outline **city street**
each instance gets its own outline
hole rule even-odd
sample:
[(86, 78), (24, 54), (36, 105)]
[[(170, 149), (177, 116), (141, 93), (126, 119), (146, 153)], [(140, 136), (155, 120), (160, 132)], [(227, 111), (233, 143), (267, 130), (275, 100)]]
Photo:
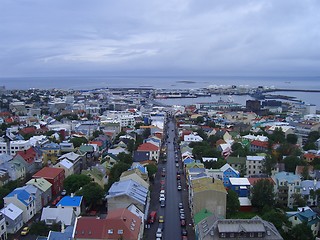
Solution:
[[(158, 170), (152, 189), (151, 196), (150, 211), (157, 211), (157, 220), (160, 216), (164, 216), (164, 226), (162, 239), (182, 239), (181, 231), (180, 216), (178, 206), (179, 202), (183, 202), (185, 212), (185, 216), (187, 225), (188, 239), (194, 239), (194, 235), (191, 217), (190, 216), (190, 210), (188, 206), (188, 195), (186, 187), (184, 175), (181, 175), (181, 183), (182, 189), (180, 192), (177, 188), (177, 171), (182, 168), (181, 160), (179, 157), (179, 168), (176, 165), (176, 152), (179, 153), (174, 140), (176, 137), (176, 129), (173, 121), (172, 120), (168, 122), (167, 131), (168, 136), (167, 141), (167, 162), (165, 163), (159, 162), (158, 166)], [(149, 226), (151, 227), (145, 230), (144, 239), (155, 239), (157, 229), (159, 224), (158, 221)], [(165, 180), (166, 206), (162, 208), (160, 206), (159, 200), (161, 180)], [(163, 168), (166, 168), (166, 176), (162, 178), (161, 174)], [(181, 154), (177, 154), (178, 158)]]

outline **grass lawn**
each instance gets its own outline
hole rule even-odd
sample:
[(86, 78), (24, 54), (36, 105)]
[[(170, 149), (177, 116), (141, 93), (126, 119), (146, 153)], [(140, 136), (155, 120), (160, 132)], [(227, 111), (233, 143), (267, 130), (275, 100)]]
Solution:
[(229, 218), (236, 219), (250, 219), (255, 216), (259, 214), (255, 212), (238, 212), (234, 214)]

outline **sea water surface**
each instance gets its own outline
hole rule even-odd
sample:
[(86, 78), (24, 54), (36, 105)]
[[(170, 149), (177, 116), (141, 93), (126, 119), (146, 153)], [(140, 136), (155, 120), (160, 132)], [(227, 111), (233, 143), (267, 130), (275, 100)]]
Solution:
[[(92, 77), (84, 76), (60, 77), (22, 77), (0, 78), (0, 86), (4, 86), (8, 89), (27, 89), (31, 88), (46, 89), (58, 88), (59, 89), (65, 89), (86, 90), (104, 88), (137, 88), (142, 87), (160, 89), (190, 89), (205, 88), (211, 85), (232, 85), (241, 86), (241, 85), (253, 87), (263, 86), (288, 89), (305, 89), (303, 90), (315, 89), (320, 90), (320, 77), (286, 77), (282, 76), (277, 77), (259, 76), (252, 77), (236, 76), (152, 76), (94, 76)], [(316, 104), (318, 109), (320, 109), (320, 93), (298, 92), (276, 92), (272, 94), (279, 94), (296, 97), (298, 99), (310, 104)], [(218, 100), (221, 96), (212, 96), (212, 99), (206, 98), (186, 99), (182, 101), (187, 103), (202, 102)], [(232, 96), (236, 102), (242, 103), (251, 98), (248, 96)], [(172, 99), (167, 101), (176, 102), (181, 104), (182, 99)]]

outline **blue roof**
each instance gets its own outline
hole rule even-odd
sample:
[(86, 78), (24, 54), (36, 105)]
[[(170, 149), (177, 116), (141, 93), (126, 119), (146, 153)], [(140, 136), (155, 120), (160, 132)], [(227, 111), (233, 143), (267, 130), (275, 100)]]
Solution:
[(56, 143), (52, 142), (45, 144), (42, 148), (42, 149), (49, 150), (54, 149), (59, 150), (60, 149), (60, 145)]
[(142, 165), (139, 163), (136, 162), (132, 164), (132, 165), (128, 170), (138, 169), (141, 173), (146, 174), (148, 174), (147, 168)]
[(295, 183), (293, 182), (298, 181), (300, 180), (300, 176), (298, 175), (296, 175), (290, 172), (280, 172), (275, 174), (275, 178), (278, 180), (285, 180), (289, 182), (290, 183)]
[(72, 196), (74, 197), (68, 196), (66, 196), (62, 198), (56, 205), (57, 206), (61, 205), (62, 206), (66, 206), (79, 207), (81, 204), (83, 196)]
[(69, 226), (65, 229), (64, 233), (60, 232), (50, 231), (47, 239), (50, 240), (57, 240), (68, 239), (72, 239), (72, 235), (74, 227), (73, 226)]
[(17, 195), (17, 199), (27, 206), (31, 203), (30, 202), (34, 200), (34, 197), (29, 193), (25, 190), (17, 189), (14, 190), (5, 197), (15, 197), (13, 196)]
[(184, 164), (187, 164), (195, 162), (195, 160), (191, 158), (187, 158), (183, 160)]

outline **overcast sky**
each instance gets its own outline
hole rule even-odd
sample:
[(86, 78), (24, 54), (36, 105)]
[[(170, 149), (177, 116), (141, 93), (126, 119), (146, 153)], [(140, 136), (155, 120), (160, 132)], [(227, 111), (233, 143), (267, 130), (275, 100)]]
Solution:
[(0, 0), (0, 76), (19, 76), (108, 75), (243, 75), (315, 75), (320, 76), (320, 0), (314, 0), (164, 0)]

